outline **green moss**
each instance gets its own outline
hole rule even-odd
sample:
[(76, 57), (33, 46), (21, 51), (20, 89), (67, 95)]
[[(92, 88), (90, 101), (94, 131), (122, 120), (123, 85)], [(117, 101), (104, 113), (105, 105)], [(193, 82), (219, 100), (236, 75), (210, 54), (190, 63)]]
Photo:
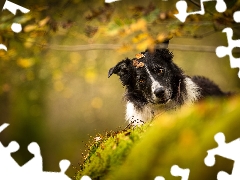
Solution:
[(171, 167), (176, 164), (183, 168), (190, 168), (190, 179), (198, 180), (203, 179), (216, 179), (218, 172), (222, 170), (231, 173), (233, 162), (220, 157), (217, 158), (216, 165), (212, 167), (207, 167), (204, 163), (204, 159), (207, 154), (207, 150), (217, 147), (217, 143), (214, 140), (214, 135), (219, 132), (223, 132), (226, 137), (226, 143), (240, 137), (240, 97), (234, 97), (228, 100), (216, 99), (209, 99), (203, 102), (198, 103), (190, 107), (186, 106), (177, 111), (166, 113), (155, 119), (151, 125), (147, 124), (141, 127), (122, 132), (115, 133), (109, 137), (105, 137), (101, 142), (96, 142), (93, 146), (88, 157), (83, 166), (83, 170), (78, 173), (78, 180), (83, 175), (89, 175), (92, 179), (127, 180), (140, 180), (153, 179), (157, 176), (162, 176), (166, 179), (175, 179), (170, 173)]
[(85, 161), (81, 166), (81, 170), (77, 174), (76, 179), (80, 179), (83, 175), (87, 175), (94, 179), (103, 179), (109, 172), (114, 171), (117, 167), (121, 165), (129, 153), (132, 148), (141, 138), (144, 134), (149, 125), (145, 124), (144, 126), (138, 127), (116, 132), (108, 132), (104, 135), (99, 135), (94, 138), (95, 140), (89, 145), (89, 149), (88, 153), (85, 157)]

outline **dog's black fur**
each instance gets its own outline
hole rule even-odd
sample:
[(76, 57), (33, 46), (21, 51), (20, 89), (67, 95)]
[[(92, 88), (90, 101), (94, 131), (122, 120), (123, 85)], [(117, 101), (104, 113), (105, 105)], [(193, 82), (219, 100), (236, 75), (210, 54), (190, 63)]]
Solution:
[(140, 124), (152, 118), (159, 112), (178, 107), (186, 103), (197, 101), (208, 96), (225, 96), (227, 93), (222, 92), (216, 84), (205, 77), (197, 76), (190, 77), (185, 75), (183, 71), (172, 61), (173, 55), (169, 50), (164, 48), (165, 49), (155, 49), (154, 52), (146, 51), (140, 54), (140, 57), (134, 58), (131, 60), (127, 58), (118, 63), (117, 65), (109, 70), (108, 77), (109, 77), (113, 74), (117, 74), (120, 78), (122, 85), (126, 87), (126, 93), (124, 97), (127, 102), (126, 119), (131, 123), (135, 125)]

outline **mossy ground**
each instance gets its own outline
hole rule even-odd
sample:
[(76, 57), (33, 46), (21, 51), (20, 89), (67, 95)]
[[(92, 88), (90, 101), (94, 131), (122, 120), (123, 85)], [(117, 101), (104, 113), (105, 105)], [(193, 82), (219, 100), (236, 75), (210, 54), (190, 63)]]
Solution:
[(94, 179), (101, 179), (105, 177), (108, 173), (113, 171), (117, 169), (122, 163), (126, 158), (134, 145), (141, 139), (148, 128), (149, 124), (146, 124), (140, 127), (130, 128), (125, 130), (106, 132), (104, 135), (100, 134), (96, 135), (96, 136), (88, 146), (88, 151), (84, 158), (84, 163), (80, 167), (81, 170), (77, 173), (76, 179), (80, 179), (83, 175), (87, 175)]
[(233, 161), (225, 159), (221, 157), (216, 157), (216, 164), (212, 167), (207, 167), (204, 163), (204, 159), (207, 155), (207, 151), (218, 146), (214, 139), (214, 135), (219, 132), (223, 132), (226, 137), (226, 143), (240, 137), (240, 96), (235, 96), (226, 100), (220, 99), (208, 99), (205, 101), (197, 103), (192, 106), (185, 106), (176, 111), (165, 113), (159, 116), (152, 122), (139, 127), (129, 129), (124, 131), (112, 132), (104, 136), (99, 140), (92, 143), (85, 161), (81, 166), (81, 170), (77, 173), (76, 180), (78, 180), (84, 175), (89, 175), (92, 179), (125, 180), (142, 180), (153, 179), (157, 176), (163, 176), (166, 180), (177, 179), (181, 177), (173, 177), (170, 173), (171, 167), (176, 164), (182, 168), (190, 168), (190, 174), (189, 180), (217, 179), (217, 173), (222, 170), (231, 174), (233, 165)]

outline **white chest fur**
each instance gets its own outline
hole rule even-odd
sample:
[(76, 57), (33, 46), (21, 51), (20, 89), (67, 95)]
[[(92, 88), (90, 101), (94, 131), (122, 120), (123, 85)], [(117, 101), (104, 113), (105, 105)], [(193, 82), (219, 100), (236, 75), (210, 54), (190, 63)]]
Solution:
[(127, 102), (126, 109), (126, 119), (129, 123), (130, 125), (130, 123), (135, 126), (137, 125), (141, 125), (142, 124), (148, 120), (151, 120), (153, 117), (153, 112), (151, 107), (147, 105), (146, 105), (141, 109), (143, 110), (139, 110), (135, 108), (133, 103), (129, 102)]

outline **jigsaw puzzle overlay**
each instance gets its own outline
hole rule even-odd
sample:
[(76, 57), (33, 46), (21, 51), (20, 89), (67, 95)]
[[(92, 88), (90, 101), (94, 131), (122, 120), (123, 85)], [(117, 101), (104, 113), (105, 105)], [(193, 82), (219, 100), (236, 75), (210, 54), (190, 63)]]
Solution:
[[(39, 180), (52, 180), (56, 179), (61, 180), (71, 180), (65, 173), (69, 166), (70, 166), (70, 162), (67, 160), (62, 160), (60, 161), (59, 166), (61, 171), (59, 172), (43, 172), (42, 158), (39, 145), (35, 142), (30, 143), (28, 147), (28, 151), (35, 156), (25, 164), (23, 166), (19, 166), (19, 164), (12, 158), (11, 153), (18, 151), (20, 147), (18, 143), (14, 141), (11, 141), (7, 147), (4, 147), (0, 141), (0, 179), (9, 180), (19, 179), (30, 180), (34, 179)], [(0, 132), (1, 132), (10, 124), (3, 124), (0, 128)], [(87, 180), (86, 177), (85, 180)]]
[[(23, 13), (28, 13), (30, 10), (18, 5), (7, 0), (6, 0), (2, 10), (7, 10), (11, 12), (12, 14), (16, 15), (17, 10), (19, 10)], [(13, 23), (11, 27), (12, 31), (16, 33), (18, 33), (22, 31), (22, 27), (21, 24), (17, 23)], [(7, 51), (7, 47), (3, 44), (0, 44), (0, 49), (2, 49), (6, 51)]]
[[(229, 56), (230, 60), (230, 67), (233, 68), (240, 68), (240, 58), (234, 58), (232, 54), (232, 52), (233, 48), (238, 47), (240, 47), (240, 39), (236, 40), (234, 40), (232, 39), (233, 35), (233, 30), (230, 28), (226, 28), (221, 32), (225, 32), (227, 36), (228, 42), (229, 47), (228, 45), (228, 47), (220, 46), (216, 48), (216, 55), (221, 58), (222, 57), (226, 56), (227, 55)], [(240, 78), (240, 70), (238, 73), (238, 77)]]
[[(47, 172), (43, 171), (43, 167), (42, 162), (43, 162), (39, 145), (35, 142), (30, 143), (28, 147), (29, 152), (35, 156), (21, 167), (12, 157), (11, 154), (19, 150), (20, 146), (16, 141), (12, 141), (5, 148), (0, 141), (0, 179), (8, 180), (19, 179), (30, 180), (34, 179), (39, 180), (50, 180), (54, 179), (63, 180), (71, 180), (65, 173), (69, 167), (71, 163), (67, 160), (61, 160), (59, 164), (60, 172)], [(213, 166), (215, 163), (215, 154), (232, 160), (235, 162), (231, 175), (225, 172), (221, 171), (218, 173), (217, 178), (219, 180), (235, 180), (239, 179), (240, 175), (240, 158), (239, 154), (240, 150), (240, 139), (237, 139), (229, 143), (225, 143), (225, 137), (223, 133), (219, 133), (215, 135), (215, 140), (218, 144), (218, 147), (207, 151), (208, 154), (204, 161), (207, 166)], [(223, 30), (227, 35), (229, 47), (220, 46), (216, 49), (216, 53), (218, 57), (229, 55), (232, 68), (240, 67), (240, 60), (233, 57), (231, 52), (234, 47), (240, 47), (240, 40), (233, 40), (232, 38), (233, 32), (231, 28), (226, 28)], [(189, 15), (194, 14), (205, 14), (203, 3), (208, 0), (201, 0), (201, 11), (195, 12), (187, 13), (187, 5), (185, 1), (180, 1), (176, 4), (179, 14), (175, 15), (180, 21), (184, 22)], [(188, 180), (190, 172), (190, 169), (183, 169), (176, 165), (172, 165), (170, 173), (174, 176), (178, 176), (182, 177), (182, 180)], [(6, 0), (2, 10), (8, 10), (15, 15), (17, 10), (19, 10), (23, 13), (28, 13), (30, 10)], [(226, 10), (226, 3), (222, 0), (217, 0), (216, 9), (217, 11), (222, 12)], [(22, 32), (22, 25), (14, 22), (10, 28), (16, 33)], [(238, 23), (240, 22), (240, 11), (236, 11), (233, 16), (234, 20)], [(10, 125), (6, 123), (0, 126), (0, 133)], [(90, 176), (83, 176), (80, 180), (91, 180)], [(165, 180), (165, 178), (161, 176), (157, 176), (154, 180)], [(0, 49), (3, 49), (7, 51), (7, 47), (0, 43)], [(106, 3), (114, 2), (114, 0), (105, 0)], [(238, 75), (240, 76), (240, 72)]]
[[(11, 141), (7, 147), (4, 147), (0, 141), (0, 179), (9, 180), (21, 179), (28, 180), (33, 180), (31, 179), (40, 180), (56, 180), (54, 179), (63, 180), (71, 180), (65, 173), (69, 166), (70, 166), (70, 162), (67, 160), (61, 160), (59, 164), (60, 172), (43, 172), (43, 162), (39, 145), (35, 142), (30, 143), (28, 147), (29, 152), (35, 156), (21, 167), (12, 157), (11, 154), (19, 150), (20, 146), (16, 141)], [(30, 10), (11, 2), (6, 0), (2, 10), (9, 10), (12, 14), (16, 15), (17, 10), (19, 10), (23, 13), (28, 13)], [(11, 27), (13, 32), (18, 33), (22, 31), (22, 25), (14, 22)], [(0, 133), (10, 125), (6, 123), (0, 126)], [(4, 44), (0, 44), (0, 49), (7, 51), (7, 47)], [(80, 180), (91, 180), (91, 178), (87, 176), (83, 176)]]
[[(214, 137), (214, 138), (218, 145), (218, 147), (207, 151), (207, 155), (204, 160), (205, 165), (209, 166), (213, 166), (215, 163), (215, 156), (218, 155), (224, 158), (226, 158), (234, 161), (233, 169), (231, 174), (229, 174), (223, 171), (220, 171), (217, 176), (217, 180), (239, 180), (240, 176), (240, 153), (239, 155), (240, 149), (240, 138), (239, 138), (228, 143), (225, 142), (225, 136), (223, 133), (219, 132)], [(188, 180), (190, 172), (190, 170), (188, 169), (183, 169), (176, 165), (175, 165), (171, 167), (171, 174), (174, 176), (180, 176), (183, 178), (180, 180)], [(154, 180), (165, 180), (165, 178), (161, 176), (157, 176)]]
[[(180, 180), (188, 180), (190, 172), (190, 170), (188, 169), (183, 169), (181, 168), (177, 165), (173, 165), (171, 168), (170, 172), (172, 173), (170, 174), (176, 177), (180, 177), (179, 176), (183, 178)], [(165, 178), (161, 176), (157, 176), (154, 180), (165, 180)]]
[[(187, 5), (186, 1), (179, 1), (176, 3), (176, 7), (179, 12), (179, 14), (175, 14), (175, 18), (176, 16), (181, 22), (185, 22), (185, 21), (187, 17), (187, 16), (195, 14), (199, 14), (201, 15), (205, 14), (205, 10), (204, 7), (203, 2), (211, 1), (213, 0), (201, 0), (200, 3), (201, 8), (200, 11), (192, 12), (187, 13)], [(222, 12), (226, 11), (227, 7), (224, 1), (225, 0), (216, 0), (217, 2), (216, 1), (216, 5), (215, 7), (218, 12)]]
[(215, 163), (215, 155), (218, 155), (234, 161), (234, 165), (233, 168), (232, 173), (230, 176), (228, 173), (221, 171), (218, 173), (217, 178), (219, 180), (239, 180), (240, 176), (240, 153), (239, 155), (240, 149), (240, 138), (228, 143), (225, 143), (225, 135), (222, 133), (217, 133), (214, 138), (218, 145), (218, 147), (207, 151), (208, 154), (204, 161), (207, 166), (213, 166)]
[[(230, 67), (233, 68), (239, 68), (238, 76), (240, 79), (240, 58), (234, 58), (232, 54), (232, 50), (237, 47), (239, 48), (240, 46), (240, 39), (234, 40), (232, 39), (233, 35), (233, 31), (232, 28), (228, 28), (230, 27), (223, 29), (223, 31), (221, 32), (225, 32), (227, 36), (228, 43), (228, 47), (220, 46), (216, 48), (216, 55), (221, 58), (227, 55), (229, 56), (230, 62)], [(233, 18), (236, 23), (239, 23), (240, 21), (240, 11), (237, 11), (233, 14)]]
[[(222, 33), (223, 32), (225, 32), (227, 35), (228, 45), (230, 46), (226, 47), (222, 46), (217, 47), (216, 51), (216, 55), (221, 58), (227, 55), (229, 56), (230, 60), (230, 67), (233, 68), (240, 68), (240, 58), (234, 58), (232, 54), (232, 52), (233, 48), (238, 47), (240, 47), (240, 39), (236, 40), (233, 40), (232, 38), (233, 32), (232, 28), (228, 28), (230, 27), (223, 29)], [(179, 19), (181, 22), (185, 22), (186, 18), (190, 15), (197, 14), (203, 15), (205, 12), (204, 5), (203, 7), (203, 2), (212, 1), (210, 0), (202, 0), (200, 1), (201, 9), (200, 11), (192, 12), (187, 13), (187, 5), (186, 1), (179, 1), (176, 3), (176, 7), (179, 13), (174, 15), (176, 16), (175, 17)], [(224, 0), (216, 0), (216, 5), (215, 7), (217, 11), (221, 13), (227, 10), (225, 9), (227, 8), (225, 3)], [(238, 11), (234, 13), (233, 18), (235, 22), (239, 23), (240, 21), (240, 11)], [(238, 77), (240, 78), (240, 71), (239, 69)]]
[(118, 1), (121, 1), (119, 0), (105, 0), (105, 3), (110, 3)]

